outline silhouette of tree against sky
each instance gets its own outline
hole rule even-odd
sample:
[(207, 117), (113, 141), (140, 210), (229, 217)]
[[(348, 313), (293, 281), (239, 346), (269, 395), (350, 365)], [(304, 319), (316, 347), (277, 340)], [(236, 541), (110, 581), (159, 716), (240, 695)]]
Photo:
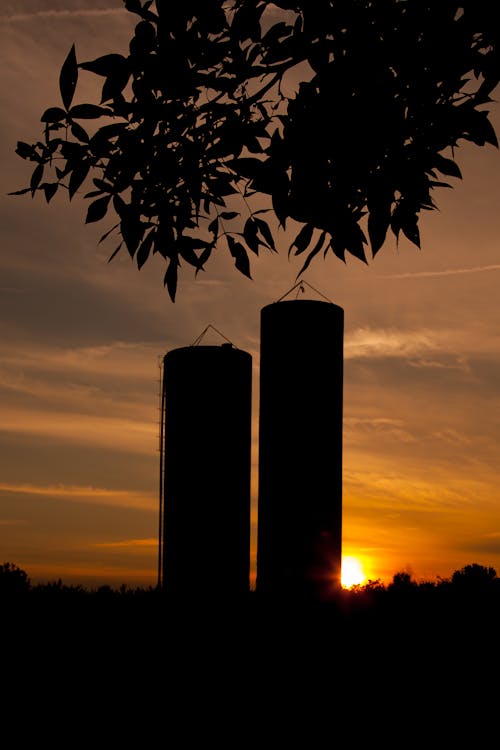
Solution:
[[(300, 223), (288, 252), (305, 257), (301, 274), (316, 255), (332, 253), (343, 261), (348, 253), (366, 262), (368, 247), (373, 257), (385, 243), (388, 230), (420, 247), (419, 222), (421, 211), (436, 209), (434, 189), (449, 186), (448, 177), (461, 178), (455, 150), (463, 142), (498, 145), (488, 114), (490, 96), (500, 80), (499, 30), (495, 4), (488, 0), (275, 0), (184, 0), (180, 4), (164, 0), (124, 0), (125, 9), (139, 18), (127, 53), (107, 54), (92, 61), (79, 61), (73, 44), (60, 72), (61, 102), (42, 113), (43, 138), (32, 144), (17, 142), (17, 154), (35, 165), (29, 186), (15, 193), (43, 194), (47, 202), (62, 188), (71, 200), (81, 192), (89, 202), (85, 221), (90, 224), (115, 215), (102, 239), (119, 237), (110, 259), (123, 247), (141, 268), (155, 252), (166, 260), (164, 282), (173, 301), (181, 265), (200, 273), (216, 250), (231, 253), (237, 270), (250, 277), (250, 258), (263, 248), (275, 252), (277, 231)], [(102, 84), (99, 103), (72, 103), (80, 74), (92, 72)]]
[[(31, 585), (25, 594), (14, 599), (5, 596), (0, 586), (1, 633), (12, 668), (10, 674), (26, 680), (63, 676), (64, 691), (75, 681), (96, 690), (125, 689), (129, 700), (133, 684), (143, 686), (162, 669), (162, 690), (182, 690), (190, 706), (205, 689), (205, 701), (216, 697), (218, 717), (221, 710), (221, 683), (237, 693), (246, 710), (251, 710), (237, 686), (250, 688), (259, 713), (267, 697), (271, 706), (282, 705), (287, 690), (324, 700), (333, 687), (338, 693), (330, 699), (327, 714), (330, 720), (341, 691), (359, 711), (365, 700), (377, 702), (378, 698), (418, 688), (417, 700), (435, 698), (428, 709), (433, 717), (435, 704), (442, 710), (450, 691), (458, 690), (470, 707), (474, 694), (481, 698), (482, 711), (491, 692), (490, 678), (494, 670), (500, 615), (500, 580), (493, 569), (473, 563), (445, 580), (416, 583), (407, 572), (396, 573), (390, 585), (374, 581), (351, 590), (339, 591), (330, 601), (306, 603), (292, 595), (285, 601), (265, 600), (251, 592), (245, 604), (225, 606), (218, 598), (180, 603), (157, 589), (100, 588), (89, 590), (56, 582)], [(474, 597), (456, 585), (456, 576), (464, 573), (475, 582), (487, 578), (492, 584), (485, 588), (472, 586)], [(16, 566), (2, 565), (0, 579), (14, 575)], [(420, 706), (411, 704), (412, 721), (421, 721)], [(465, 682), (470, 671), (475, 682)]]
[[(457, 621), (458, 644), (453, 643), (453, 612), (441, 632), (429, 617), (425, 634), (403, 627), (412, 621), (394, 620), (394, 608), (388, 607), (389, 587), (371, 583), (367, 600), (362, 590), (343, 592), (346, 605), (309, 607), (309, 620), (299, 620), (300, 610), (290, 605), (285, 618), (271, 620), (267, 608), (243, 625), (230, 616), (216, 638), (207, 625), (210, 618), (203, 611), (183, 636), (166, 642), (165, 632), (173, 611), (146, 604), (163, 600), (154, 589), (79, 592), (96, 617), (75, 619), (76, 628), (55, 608), (55, 617), (36, 617), (42, 609), (23, 615), (24, 627), (8, 632), (3, 642), (4, 730), (8, 737), (12, 716), (16, 716), (16, 731), (26, 738), (30, 733), (18, 721), (20, 708), (25, 721), (29, 712), (37, 737), (49, 731), (53, 737), (76, 727), (101, 738), (111, 733), (115, 744), (140, 726), (142, 743), (151, 724), (157, 735), (158, 725), (150, 720), (157, 707), (167, 719), (161, 727), (164, 737), (194, 736), (189, 723), (195, 717), (203, 737), (233, 735), (235, 731), (265, 730), (268, 735), (307, 732), (308, 744), (331, 734), (333, 720), (341, 718), (354, 744), (359, 744), (364, 733), (356, 725), (361, 721), (371, 740), (395, 738), (394, 746), (405, 746), (407, 736), (422, 739), (423, 747), (443, 729), (448, 745), (456, 730), (463, 736), (470, 722), (476, 735), (470, 747), (489, 747), (492, 734), (483, 743), (480, 730), (497, 721), (495, 678), (496, 637), (500, 606), (493, 618), (482, 620), (475, 631)], [(422, 603), (432, 594), (435, 601), (453, 586), (452, 579), (431, 584), (417, 584), (414, 589)], [(57, 588), (63, 600), (68, 586), (31, 585), (29, 597), (53, 596)], [(121, 608), (124, 601), (137, 604), (138, 617), (129, 617), (135, 608)], [(126, 722), (120, 719), (124, 707), (130, 708)], [(249, 610), (255, 611), (260, 602), (252, 598)], [(381, 619), (370, 617), (377, 608)]]
[(6, 562), (0, 565), (0, 598), (24, 596), (30, 590), (31, 584), (28, 574), (14, 563)]
[(454, 572), (451, 578), (452, 582), (455, 586), (466, 587), (470, 589), (477, 588), (483, 589), (494, 584), (495, 580), (498, 584), (497, 574), (495, 569), (488, 566), (480, 565), (473, 563), (471, 565), (467, 565), (463, 568)]
[[(450, 578), (439, 578), (434, 581), (416, 581), (409, 571), (399, 571), (394, 574), (392, 579), (387, 585), (378, 579), (355, 585), (347, 589), (338, 589), (332, 601), (319, 601), (315, 604), (318, 610), (337, 612), (347, 616), (358, 609), (363, 610), (401, 594), (405, 596), (410, 592), (415, 594), (415, 600), (423, 601), (428, 594), (446, 597), (446, 592), (453, 591), (459, 595), (466, 590), (479, 592), (497, 599), (500, 613), (500, 580), (494, 567), (472, 563), (453, 572)], [(0, 567), (0, 598), (11, 595), (28, 595), (34, 600), (45, 601), (68, 600), (92, 600), (105, 606), (120, 602), (144, 602), (149, 598), (161, 603), (169, 600), (169, 593), (154, 586), (131, 588), (124, 584), (116, 588), (106, 585), (102, 585), (94, 589), (78, 585), (67, 585), (60, 579), (45, 582), (33, 583), (24, 569), (11, 562), (4, 562)], [(256, 608), (260, 606), (254, 592), (249, 592), (248, 602)], [(295, 599), (291, 591), (289, 599), (293, 607)], [(346, 606), (346, 602), (356, 603), (352, 606)]]

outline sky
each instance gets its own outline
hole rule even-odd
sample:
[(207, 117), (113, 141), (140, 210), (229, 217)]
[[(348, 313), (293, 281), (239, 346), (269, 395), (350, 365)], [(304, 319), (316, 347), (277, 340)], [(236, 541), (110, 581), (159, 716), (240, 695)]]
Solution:
[[(277, 234), (279, 252), (252, 260), (252, 281), (238, 273), (224, 248), (197, 278), (184, 268), (174, 305), (163, 288), (163, 266), (153, 258), (139, 272), (127, 254), (106, 262), (114, 247), (97, 242), (111, 222), (84, 226), (86, 202), (56, 197), (49, 205), (40, 197), (6, 195), (29, 184), (30, 165), (15, 154), (16, 141), (35, 142), (41, 134), (40, 115), (46, 107), (59, 105), (58, 80), (60, 68), (73, 42), (79, 61), (126, 49), (135, 17), (123, 11), (119, 0), (1, 0), (0, 13), (1, 190), (0, 201), (0, 559), (22, 566), (34, 583), (61, 580), (66, 584), (149, 586), (157, 581), (160, 360), (169, 349), (191, 344), (209, 324), (253, 357), (252, 571), (255, 575), (259, 349), (260, 310), (293, 288), (302, 258), (288, 260), (289, 233)], [(367, 266), (351, 256), (345, 264), (332, 256), (312, 264), (303, 279), (345, 310), (343, 514), (343, 555), (360, 558), (366, 577), (388, 583), (396, 572), (406, 571), (419, 581), (445, 578), (472, 561), (500, 569), (500, 154), (495, 148), (464, 145), (456, 153), (464, 179), (434, 194), (440, 210), (425, 213), (421, 222), (422, 249), (392, 238)], [(92, 95), (91, 78), (84, 81), (76, 102)], [(491, 121), (500, 133), (500, 111), (495, 104)], [(319, 298), (309, 289), (303, 298)]]

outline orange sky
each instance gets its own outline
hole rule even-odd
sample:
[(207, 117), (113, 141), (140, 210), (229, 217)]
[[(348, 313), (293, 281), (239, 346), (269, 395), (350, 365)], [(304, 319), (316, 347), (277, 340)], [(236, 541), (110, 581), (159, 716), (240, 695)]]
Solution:
[[(80, 60), (126, 48), (132, 16), (122, 13), (120, 0), (3, 0), (0, 15), (2, 81), (0, 299), (0, 561), (11, 561), (26, 569), (33, 581), (61, 579), (67, 583), (148, 585), (157, 582), (159, 359), (169, 349), (190, 344), (210, 322), (254, 358), (254, 410), (257, 414), (260, 308), (282, 296), (294, 283), (300, 264), (287, 261), (288, 235), (277, 235), (282, 252), (253, 261), (253, 282), (238, 274), (224, 251), (196, 281), (188, 269), (181, 278), (177, 302), (173, 306), (163, 288), (161, 263), (149, 262), (139, 273), (125, 254), (106, 264), (111, 248), (96, 244), (107, 225), (83, 226), (85, 204), (5, 196), (29, 182), (29, 166), (14, 154), (16, 141), (38, 139), (42, 110), (58, 103), (58, 71), (73, 41)], [(500, 278), (500, 156), (494, 148), (462, 147), (457, 155), (465, 180), (435, 195), (440, 209), (422, 217), (422, 252), (402, 240), (398, 248), (391, 240), (368, 267), (351, 257), (345, 265), (333, 258), (313, 264), (305, 279), (345, 310), (344, 554), (362, 557), (368, 577), (389, 581), (395, 572), (407, 569), (419, 580), (446, 576), (473, 561), (500, 569), (500, 307), (497, 294)], [(254, 532), (257, 476), (254, 470)], [(257, 454), (254, 429), (254, 469)]]

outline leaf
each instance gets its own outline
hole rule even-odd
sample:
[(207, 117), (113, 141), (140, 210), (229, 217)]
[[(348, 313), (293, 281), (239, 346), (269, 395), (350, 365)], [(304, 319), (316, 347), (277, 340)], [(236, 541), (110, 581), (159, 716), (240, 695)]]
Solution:
[(127, 84), (130, 76), (130, 70), (127, 58), (120, 54), (112, 53), (100, 57), (92, 61), (80, 63), (79, 67), (102, 77), (106, 78), (102, 88), (101, 103), (108, 100), (113, 99), (121, 93)]
[(248, 255), (243, 245), (235, 240), (232, 236), (227, 236), (227, 240), (230, 252), (235, 260), (235, 265), (236, 269), (246, 276), (251, 279), (250, 266)]
[(298, 255), (305, 251), (311, 242), (314, 230), (314, 226), (311, 224), (305, 224), (299, 232), (290, 246), (288, 252), (289, 257), (294, 247), (296, 248), (294, 255)]
[[(326, 237), (326, 233), (327, 232), (323, 231), (320, 236), (315, 245), (307, 257), (302, 267), (297, 275), (296, 280), (305, 272), (313, 258), (320, 252), (323, 246)], [(294, 254), (297, 255), (297, 253)]]
[(119, 195), (115, 194), (113, 197), (113, 205), (114, 209), (120, 218), (123, 218), (126, 214), (128, 207), (124, 200)]
[(230, 29), (232, 38), (240, 42), (249, 39), (255, 42), (261, 39), (261, 29), (259, 19), (261, 13), (250, 4), (244, 5), (238, 9), (234, 15)]
[(272, 47), (279, 44), (281, 38), (290, 35), (291, 27), (283, 21), (280, 21), (271, 26), (262, 38), (262, 43), (270, 47)]
[(224, 219), (229, 220), (236, 218), (239, 214), (237, 211), (224, 211), (220, 213), (220, 217)]
[(195, 272), (195, 278), (199, 271), (204, 271), (204, 265), (209, 258), (214, 248), (214, 244), (210, 244), (203, 250), (198, 259), (198, 265)]
[(345, 242), (346, 248), (350, 254), (357, 258), (366, 264), (367, 262), (363, 240), (360, 238), (351, 237), (351, 239)]
[(92, 137), (90, 142), (92, 146), (97, 145), (104, 141), (108, 141), (112, 138), (122, 134), (127, 126), (127, 123), (114, 123), (102, 126), (100, 129), (98, 129)]
[(9, 192), (8, 195), (10, 195), (14, 196), (26, 194), (26, 193), (31, 192), (31, 189), (29, 188), (25, 188), (13, 192)]
[(92, 180), (94, 184), (100, 191), (107, 192), (112, 192), (113, 190), (113, 185), (103, 180), (98, 178), (95, 178)]
[(123, 69), (108, 76), (102, 88), (101, 99), (101, 103), (117, 98), (121, 95), (129, 80), (130, 76), (130, 71), (124, 67)]
[(167, 288), (172, 302), (175, 302), (175, 298), (177, 286), (178, 272), (179, 261), (176, 256), (175, 258), (170, 258), (168, 267), (164, 277), (164, 284)]
[(51, 107), (46, 109), (40, 118), (41, 122), (53, 123), (57, 123), (66, 118), (66, 111), (59, 107)]
[(458, 165), (453, 159), (447, 159), (439, 154), (435, 154), (434, 159), (434, 163), (436, 167), (442, 174), (446, 174), (452, 177), (458, 177), (461, 181), (462, 177), (462, 174)]
[(243, 234), (244, 239), (251, 251), (258, 255), (259, 249), (258, 227), (256, 223), (250, 216), (245, 223)]
[(78, 79), (78, 68), (75, 50), (75, 45), (73, 44), (62, 66), (59, 79), (59, 86), (62, 99), (66, 111), (70, 109)]
[(30, 186), (31, 192), (33, 197), (36, 191), (43, 176), (44, 168), (43, 164), (39, 164), (34, 170), (30, 182)]
[(108, 259), (108, 263), (115, 257), (121, 248), (123, 244), (123, 242), (120, 242), (120, 243)]
[(243, 133), (244, 140), (244, 144), (250, 153), (263, 153), (264, 151), (263, 147), (257, 137), (252, 134), (248, 133)]
[(45, 194), (46, 202), (49, 203), (57, 191), (58, 187), (59, 187), (58, 183), (45, 183), (41, 186), (43, 189)]
[(332, 236), (328, 247), (333, 252), (335, 256), (341, 260), (342, 262), (346, 263), (345, 256), (345, 247), (343, 243), (338, 241), (337, 237), (333, 238)]
[(271, 231), (267, 223), (263, 219), (254, 218), (254, 219), (258, 226), (261, 235), (264, 239), (269, 247), (276, 253), (276, 249), (273, 236)]
[(78, 119), (95, 119), (105, 115), (112, 116), (112, 110), (97, 105), (89, 104), (79, 104), (81, 105), (76, 105), (70, 109), (69, 113), (70, 117)]
[(498, 142), (495, 131), (491, 123), (488, 119), (488, 112), (484, 111), (471, 110), (467, 110), (463, 118), (463, 122), (464, 132), (462, 137), (473, 142), (479, 146), (483, 146), (488, 143), (498, 148)]
[(69, 191), (69, 199), (71, 200), (86, 178), (88, 174), (90, 167), (90, 163), (87, 161), (80, 163), (73, 171), (71, 174), (68, 187)]
[[(199, 263), (199, 259), (194, 250), (193, 247), (188, 244), (182, 243), (178, 243), (181, 245), (179, 251), (179, 255), (189, 264), (198, 269)], [(180, 241), (187, 239), (186, 237), (182, 237)]]
[(128, 62), (123, 55), (115, 53), (110, 54), (107, 54), (88, 62), (80, 63), (78, 67), (103, 77), (107, 77), (119, 70)]
[(74, 137), (80, 141), (85, 143), (89, 143), (90, 137), (82, 126), (75, 122), (71, 123), (71, 131)]
[(125, 7), (127, 11), (140, 15), (141, 15), (142, 9), (142, 8), (140, 0), (125, 0)]
[(102, 198), (100, 198), (94, 201), (89, 205), (85, 222), (87, 224), (96, 222), (102, 219), (106, 215), (111, 196), (105, 196)]
[(219, 218), (216, 216), (210, 223), (208, 226), (208, 231), (214, 234), (214, 238), (216, 238), (218, 234), (219, 222)]
[(262, 160), (252, 157), (242, 157), (234, 160), (234, 164), (232, 163), (229, 165), (240, 175), (245, 178), (254, 179), (261, 174), (263, 166)]
[(121, 232), (129, 253), (132, 258), (133, 258), (138, 247), (143, 238), (144, 233), (147, 225), (141, 222), (136, 214), (129, 209), (125, 215), (121, 217)]
[(414, 244), (420, 249), (420, 235), (418, 225), (418, 220), (415, 216), (413, 221), (408, 220), (402, 224), (401, 228), (406, 237)]
[(139, 270), (140, 270), (149, 257), (150, 253), (156, 233), (155, 230), (151, 230), (142, 242), (139, 247), (137, 251), (137, 265)]
[(25, 159), (36, 160), (36, 151), (34, 146), (18, 140), (17, 145), (15, 152), (22, 158)]
[(286, 220), (288, 216), (288, 212), (289, 206), (288, 202), (289, 188), (289, 179), (286, 172), (282, 172), (274, 176), (274, 183), (272, 191), (272, 203), (273, 209), (283, 230), (286, 228)]
[(109, 230), (104, 234), (101, 237), (98, 243), (99, 244), (100, 244), (105, 240), (106, 240), (109, 235), (116, 229), (119, 227), (119, 223), (117, 223)]
[(375, 256), (382, 247), (385, 241), (390, 222), (390, 203), (386, 209), (385, 207), (381, 209), (377, 208), (370, 211), (368, 219), (368, 234), (370, 239), (370, 243), (373, 256)]

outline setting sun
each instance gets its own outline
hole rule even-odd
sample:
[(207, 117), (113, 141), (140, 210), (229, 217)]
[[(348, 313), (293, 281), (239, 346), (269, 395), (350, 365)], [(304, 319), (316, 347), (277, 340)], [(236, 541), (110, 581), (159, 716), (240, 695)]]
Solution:
[(355, 585), (362, 584), (366, 578), (360, 560), (354, 557), (348, 556), (342, 558), (341, 581), (341, 585), (345, 588), (349, 588)]

